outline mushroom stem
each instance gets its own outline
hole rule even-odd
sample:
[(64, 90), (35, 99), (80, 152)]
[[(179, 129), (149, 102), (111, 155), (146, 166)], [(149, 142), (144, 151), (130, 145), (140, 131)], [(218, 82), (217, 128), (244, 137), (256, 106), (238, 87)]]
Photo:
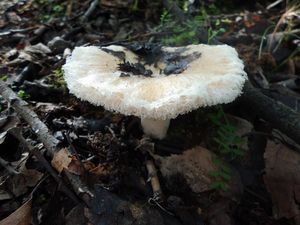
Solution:
[(163, 139), (166, 135), (170, 122), (170, 120), (159, 120), (147, 118), (142, 118), (141, 120), (141, 124), (143, 128), (143, 130), (145, 134), (150, 136), (151, 137), (159, 139)]

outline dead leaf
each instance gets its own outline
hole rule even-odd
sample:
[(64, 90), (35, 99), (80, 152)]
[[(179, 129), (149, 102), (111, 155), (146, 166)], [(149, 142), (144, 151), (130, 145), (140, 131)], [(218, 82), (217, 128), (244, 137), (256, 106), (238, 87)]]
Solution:
[(90, 173), (97, 176), (98, 177), (105, 177), (110, 175), (111, 174), (112, 174), (113, 169), (114, 169), (112, 165), (108, 163), (102, 163), (97, 166), (88, 170), (89, 172)]
[(213, 190), (215, 185), (219, 184), (218, 177), (214, 176), (213, 174), (221, 172), (219, 166), (222, 165), (222, 169), (228, 170), (228, 175), (229, 177), (227, 181), (222, 181), (228, 190), (225, 192), (220, 192), (224, 197), (239, 198), (242, 191), (242, 184), (238, 172), (228, 164), (220, 159), (212, 152), (207, 149), (200, 146), (184, 151), (182, 155), (174, 155), (163, 157), (151, 154), (154, 158), (156, 163), (160, 169), (162, 175), (165, 179), (167, 184), (172, 190), (176, 190), (180, 192), (191, 191), (197, 194), (208, 191)]
[(213, 182), (212, 176), (208, 175), (212, 172), (217, 170), (217, 168), (213, 161), (214, 154), (208, 150), (202, 147), (198, 146), (198, 147), (186, 151), (181, 155), (172, 155), (167, 157), (163, 157), (154, 155), (154, 157), (160, 168), (162, 175), (168, 180), (169, 180), (175, 177), (180, 176), (184, 179), (192, 191), (196, 193), (200, 193), (205, 191), (212, 190), (211, 186)]
[(51, 165), (60, 173), (62, 172), (64, 168), (68, 168), (72, 160), (72, 156), (69, 151), (65, 148), (62, 149), (54, 154), (54, 156), (51, 162)]
[(17, 162), (13, 162), (12, 165), (20, 164), (18, 170), (20, 173), (13, 176), (11, 178), (8, 182), (11, 187), (10, 193), (11, 192), (17, 197), (27, 192), (29, 187), (31, 187), (35, 186), (42, 177), (43, 173), (33, 169), (27, 169), (26, 164), (27, 153), (23, 153), (23, 156), (21, 160), (21, 165), (19, 161)]
[(29, 153), (22, 153), (22, 157), (17, 161), (9, 163), (11, 167), (14, 168), (17, 173), (13, 175), (11, 175), (4, 181), (6, 185), (1, 185), (0, 188), (0, 199), (10, 199), (14, 197), (18, 197), (24, 194), (28, 191), (28, 189), (36, 185), (43, 175), (43, 173), (33, 169), (28, 169), (26, 166), (27, 159)]
[(39, 43), (35, 45), (30, 45), (25, 47), (24, 51), (29, 54), (29, 53), (34, 54), (38, 54), (42, 56), (46, 56), (46, 55), (51, 53), (51, 52), (50, 48), (42, 43)]
[(0, 132), (5, 131), (3, 132), (7, 131), (12, 128), (15, 128), (20, 121), (20, 120), (15, 114), (13, 115), (12, 115), (0, 117)]
[(290, 149), (286, 146), (282, 144), (277, 144), (272, 141), (268, 141), (264, 156), (265, 160), (265, 169), (266, 173), (264, 176), (264, 180), (267, 189), (271, 195), (272, 200), (273, 204), (273, 213), (274, 217), (278, 219), (283, 217), (288, 218), (292, 218), (300, 214), (299, 208), (300, 196), (300, 154)]
[(19, 64), (26, 61), (32, 62), (32, 63), (41, 65), (42, 66), (45, 59), (47, 59), (47, 55), (51, 53), (51, 50), (45, 45), (41, 43), (39, 43), (35, 45), (30, 45), (25, 47), (24, 49), (19, 51), (19, 54), (17, 58), (13, 60), (6, 63), (7, 66), (11, 66)]
[(85, 173), (87, 171), (89, 171), (95, 168), (95, 166), (92, 162), (88, 161), (81, 163), (76, 157), (71, 155), (69, 151), (65, 148), (64, 148), (59, 151), (55, 153), (53, 158), (51, 162), (51, 165), (60, 173), (65, 169), (67, 169), (69, 173), (70, 172), (77, 175), (81, 175)]
[(77, 175), (83, 175), (86, 171), (83, 163), (82, 163), (74, 156), (73, 155), (72, 160), (68, 166), (68, 172), (70, 172)]
[(0, 221), (0, 225), (29, 225), (31, 224), (32, 216), (32, 200), (31, 198), (27, 201), (19, 208), (14, 212), (4, 219)]

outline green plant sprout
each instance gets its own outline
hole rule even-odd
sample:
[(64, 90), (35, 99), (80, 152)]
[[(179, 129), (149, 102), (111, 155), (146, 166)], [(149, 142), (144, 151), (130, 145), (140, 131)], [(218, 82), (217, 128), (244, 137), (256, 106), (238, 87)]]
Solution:
[(266, 29), (263, 34), (261, 38), (259, 49), (258, 56), (259, 61), (261, 58), (263, 47), (265, 40), (266, 42), (266, 37), (271, 29), (275, 27), (275, 25), (272, 25), (267, 28)]
[(229, 159), (230, 160), (234, 160), (239, 158), (243, 156), (244, 155), (244, 151), (239, 147), (246, 142), (242, 137), (236, 135), (236, 131), (237, 131), (236, 127), (229, 122), (224, 112), (222, 107), (219, 107), (219, 109), (216, 113), (209, 116), (210, 120), (215, 126), (217, 130), (217, 134), (215, 138), (214, 136), (214, 141), (219, 145), (218, 148), (220, 155), (225, 158), (225, 157)]
[(217, 30), (213, 30), (212, 27), (209, 27), (208, 30), (208, 38), (207, 43), (210, 44), (211, 44), (211, 42), (214, 38), (220, 34), (225, 32), (226, 30), (224, 28), (220, 28)]
[(5, 81), (7, 81), (9, 76), (7, 74), (3, 74), (2, 76), (1, 74), (0, 80)]
[(218, 169), (215, 171), (210, 172), (209, 175), (210, 176), (214, 179), (214, 181), (211, 185), (211, 188), (216, 189), (214, 190), (227, 191), (228, 189), (228, 184), (231, 180), (232, 176), (231, 175), (231, 171), (229, 167), (221, 160), (219, 158), (215, 157), (213, 160), (213, 162), (217, 167)]
[(162, 43), (166, 45), (177, 46), (188, 44), (195, 44), (199, 43), (198, 39), (199, 29), (203, 24), (205, 19), (201, 16), (197, 16), (181, 23), (176, 22), (173, 17), (168, 11), (164, 10), (160, 18), (160, 24), (158, 30), (161, 31), (168, 31), (166, 32), (171, 34), (166, 36), (161, 39)]
[(224, 163), (223, 163), (222, 159), (229, 159), (230, 161), (234, 160), (239, 159), (244, 155), (244, 151), (241, 147), (245, 142), (244, 138), (236, 135), (236, 131), (237, 131), (236, 127), (229, 122), (224, 112), (222, 107), (220, 106), (217, 112), (209, 115), (209, 118), (217, 130), (216, 135), (213, 139), (218, 146), (218, 150), (217, 154), (220, 158), (216, 157), (213, 161), (215, 165), (216, 165), (218, 169), (209, 174), (216, 180), (212, 183), (212, 188), (219, 190), (226, 191), (228, 187), (228, 183), (230, 182), (231, 178), (231, 171), (229, 167)]
[(47, 77), (47, 83), (51, 85), (56, 88), (59, 88), (66, 89), (66, 83), (63, 76), (63, 70), (60, 68), (56, 68), (58, 69), (53, 70), (51, 75)]
[[(161, 39), (161, 42), (165, 45), (174, 46), (178, 46), (190, 44), (198, 44), (199, 42), (200, 28), (204, 26), (208, 17), (207, 10), (206, 8), (202, 6), (199, 15), (190, 18), (185, 21), (179, 22), (175, 19), (173, 15), (170, 14), (168, 10), (164, 9), (160, 17), (160, 24), (157, 29), (159, 31), (164, 32), (168, 34)], [(222, 33), (225, 32), (225, 28), (219, 27), (221, 24), (220, 20), (217, 20), (215, 26), (218, 27), (216, 30), (209, 26), (208, 33), (208, 44), (210, 44), (213, 38)], [(208, 6), (211, 7), (209, 11), (217, 12), (217, 8), (214, 6)], [(182, 7), (186, 7), (186, 4), (182, 4)]]
[(65, 8), (66, 7), (62, 4), (55, 4), (52, 6), (53, 3), (51, 1), (43, 0), (35, 0), (35, 1), (38, 5), (38, 6), (43, 8), (44, 13), (38, 17), (38, 20), (43, 23), (50, 21), (51, 19), (64, 16)]
[(24, 100), (31, 98), (30, 97), (29, 93), (28, 95), (24, 90), (19, 90), (17, 94), (18, 96), (19, 97)]

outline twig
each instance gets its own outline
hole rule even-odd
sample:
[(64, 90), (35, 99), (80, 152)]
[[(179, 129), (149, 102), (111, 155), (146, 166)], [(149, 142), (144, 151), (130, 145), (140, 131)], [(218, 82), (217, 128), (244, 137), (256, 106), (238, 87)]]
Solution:
[(147, 160), (146, 162), (146, 166), (148, 173), (149, 180), (150, 180), (153, 192), (153, 200), (157, 202), (158, 202), (162, 201), (163, 197), (163, 194), (161, 189), (159, 180), (158, 178), (156, 169), (154, 164), (152, 160)]
[(284, 0), (278, 0), (268, 5), (266, 8), (268, 10), (274, 7), (282, 2)]
[(36, 113), (29, 108), (28, 103), (21, 99), (2, 81), (0, 81), (0, 94), (11, 106), (17, 113), (20, 117), (21, 117), (31, 126), (32, 130), (36, 133), (38, 140), (42, 142), (47, 150), (52, 156), (57, 149), (57, 148), (59, 141), (51, 135), (49, 130), (45, 124), (41, 121)]
[(90, 5), (88, 9), (84, 14), (82, 17), (82, 21), (87, 21), (89, 17), (93, 14), (96, 9), (98, 5), (99, 0), (93, 0)]
[(24, 137), (19, 133), (21, 132), (10, 132), (10, 134), (14, 136), (20, 143), (28, 149), (30, 154), (32, 154), (41, 162), (44, 167), (48, 172), (54, 179), (59, 185), (62, 191), (70, 198), (74, 201), (74, 202), (79, 203), (79, 201), (75, 194), (70, 190), (67, 187), (64, 183), (62, 179), (58, 176), (54, 169), (50, 166), (48, 162), (41, 153), (40, 151), (39, 151), (26, 141)]
[[(3, 97), (14, 109), (18, 114), (21, 117), (27, 122), (36, 133), (38, 138), (44, 145), (47, 151), (52, 156), (58, 149), (58, 140), (51, 135), (47, 127), (38, 117), (38, 115), (29, 108), (27, 102), (22, 100), (2, 81), (0, 81), (0, 93)], [(12, 136), (13, 135), (28, 148), (30, 152), (36, 156), (42, 163), (46, 169), (61, 186), (62, 191), (68, 196), (75, 201), (78, 202), (77, 198), (62, 182), (62, 181), (46, 160), (42, 155), (42, 154), (37, 151), (29, 144), (27, 142), (21, 135), (17, 135), (16, 133), (12, 132)], [(72, 186), (73, 190), (77, 190), (79, 186)], [(69, 176), (72, 177), (72, 175)]]
[(35, 27), (31, 27), (22, 29), (13, 29), (6, 31), (0, 33), (0, 37), (2, 36), (6, 36), (11, 35), (17, 33), (24, 33), (32, 31), (36, 29), (37, 27), (38, 26), (33, 26)]
[[(80, 201), (76, 195), (67, 187), (63, 181), (57, 174), (54, 169), (50, 166), (48, 162), (41, 153), (41, 152), (36, 149), (32, 149), (30, 152), (42, 163), (44, 167), (48, 172), (54, 179), (59, 185), (60, 189), (71, 199), (76, 203), (79, 203)], [(28, 144), (27, 145), (28, 147)]]

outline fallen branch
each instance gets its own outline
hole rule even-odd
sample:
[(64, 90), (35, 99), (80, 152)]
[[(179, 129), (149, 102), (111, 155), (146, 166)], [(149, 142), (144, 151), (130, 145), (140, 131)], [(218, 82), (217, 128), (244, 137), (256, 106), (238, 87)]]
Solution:
[(82, 17), (82, 20), (83, 22), (88, 20), (89, 17), (95, 12), (99, 2), (98, 0), (93, 0), (90, 5), (89, 7)]
[[(58, 140), (51, 135), (49, 130), (45, 124), (39, 119), (37, 114), (29, 108), (28, 104), (17, 96), (3, 81), (0, 81), (0, 94), (10, 105), (17, 113), (21, 117), (28, 123), (35, 132), (38, 138), (38, 140), (42, 142), (48, 153), (52, 156), (59, 150), (58, 145)], [(61, 190), (69, 197), (73, 200), (78, 203), (79, 201), (76, 195), (70, 190), (66, 186), (63, 181), (57, 174), (49, 164), (42, 154), (38, 151), (25, 140), (23, 136), (16, 134), (18, 133), (11, 132), (11, 134), (15, 136), (24, 146), (26, 146), (30, 153), (36, 156), (38, 160), (42, 163), (45, 168), (60, 186)], [(71, 183), (73, 190), (80, 189), (72, 183)], [(69, 179), (73, 177), (71, 174)]]
[(49, 154), (53, 155), (57, 148), (59, 141), (51, 135), (49, 130), (45, 124), (41, 121), (36, 113), (30, 109), (27, 102), (18, 97), (3, 81), (0, 81), (0, 95), (5, 99), (21, 118), (22, 118), (30, 125), (32, 129), (36, 134), (39, 141), (43, 143)]
[(289, 107), (265, 95), (258, 89), (253, 87), (251, 83), (247, 81), (244, 87), (244, 92), (242, 96), (238, 100), (239, 107), (246, 112), (250, 112), (252, 116), (256, 116), (261, 118), (269, 122), (271, 126), (279, 130), (295, 141), (296, 143), (300, 144), (300, 114)]
[(20, 143), (28, 149), (29, 153), (30, 153), (36, 157), (47, 171), (54, 179), (58, 184), (62, 192), (64, 192), (68, 197), (74, 201), (74, 202), (79, 203), (79, 200), (75, 194), (67, 187), (62, 179), (57, 175), (56, 171), (52, 168), (48, 162), (44, 157), (40, 151), (35, 148), (25, 140), (25, 139), (21, 134), (21, 132), (11, 132), (11, 133)]

